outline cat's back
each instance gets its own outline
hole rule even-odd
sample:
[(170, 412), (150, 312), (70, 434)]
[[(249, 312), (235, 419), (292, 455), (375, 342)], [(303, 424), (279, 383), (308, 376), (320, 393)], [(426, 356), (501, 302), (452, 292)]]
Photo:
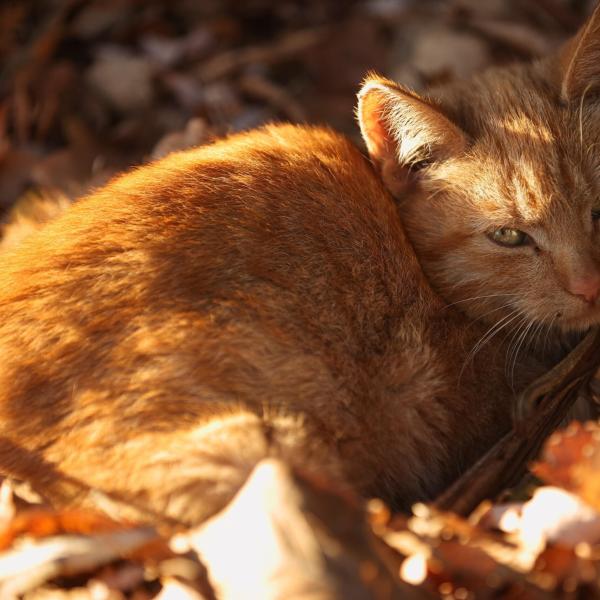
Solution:
[(14, 346), (16, 339), (43, 346), (46, 335), (56, 335), (57, 346), (65, 346), (69, 331), (82, 330), (88, 343), (104, 332), (115, 336), (118, 322), (167, 311), (199, 314), (245, 308), (236, 318), (243, 320), (244, 310), (292, 322), (301, 313), (324, 333), (337, 320), (365, 320), (364, 333), (369, 332), (368, 321), (387, 312), (391, 306), (406, 306), (434, 298), (424, 282), (410, 245), (406, 241), (394, 204), (368, 162), (346, 138), (326, 129), (279, 125), (238, 135), (205, 147), (178, 153), (126, 174), (78, 202), (42, 230), (0, 255), (0, 341)]
[[(259, 246), (266, 240), (281, 242), (283, 237), (296, 245), (311, 236), (316, 238), (331, 237), (331, 227), (341, 214), (346, 217), (335, 222), (340, 238), (356, 232), (351, 229), (368, 224), (372, 226), (360, 231), (360, 237), (396, 238), (397, 243), (406, 243), (392, 201), (366, 159), (347, 138), (324, 128), (274, 125), (247, 133), (235, 135), (207, 146), (172, 154), (164, 159), (130, 171), (73, 205), (40, 232), (2, 253), (1, 293), (7, 298), (14, 289), (28, 284), (18, 273), (39, 273), (68, 259), (80, 265), (101, 263), (108, 256), (127, 253), (132, 247), (169, 245), (170, 257), (179, 257), (191, 250), (177, 245), (183, 238), (192, 243), (192, 249), (215, 259), (213, 243), (221, 253), (225, 246), (233, 247), (238, 242)], [(233, 235), (229, 238), (222, 235), (224, 229)], [(383, 229), (378, 233), (372, 228), (375, 224)], [(209, 235), (219, 228), (219, 237)]]
[[(138, 499), (158, 512), (193, 521), (222, 505), (251, 468), (274, 444), (291, 463), (314, 468), (351, 483), (359, 491), (406, 503), (435, 491), (455, 473), (460, 460), (494, 437), (483, 421), (502, 431), (508, 412), (494, 373), (488, 372), (486, 390), (477, 386), (474, 373), (457, 380), (474, 330), (456, 313), (445, 310), (424, 279), (393, 202), (365, 158), (348, 140), (327, 130), (288, 126), (273, 126), (179, 154), (128, 173), (73, 206), (68, 212), (0, 257), (0, 441), (0, 467), (53, 491), (53, 468), (88, 485)], [(196, 496), (204, 498), (202, 507), (187, 501)]]
[(369, 357), (385, 351), (394, 320), (422, 314), (429, 292), (407, 243), (393, 204), (365, 158), (348, 140), (325, 129), (275, 126), (175, 155), (124, 175), (72, 207), (65, 214), (0, 257), (0, 381), (0, 426), (2, 433), (32, 448), (62, 447), (70, 440), (92, 439), (105, 449), (133, 432), (171, 431), (222, 412), (224, 406), (255, 405), (257, 411), (284, 404), (302, 412), (307, 405), (324, 409), (322, 421), (333, 431), (346, 427), (336, 402), (364, 398), (370, 387)]

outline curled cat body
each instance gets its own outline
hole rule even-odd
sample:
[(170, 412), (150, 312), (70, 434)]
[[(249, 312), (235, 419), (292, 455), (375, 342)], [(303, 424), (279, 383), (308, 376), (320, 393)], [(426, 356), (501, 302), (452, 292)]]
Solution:
[(126, 174), (90, 196), (1, 256), (0, 288), (0, 466), (30, 482), (57, 505), (87, 503), (86, 488), (95, 489), (140, 508), (142, 512), (192, 524), (225, 505), (260, 459), (273, 454), (302, 469), (322, 474), (365, 495), (379, 495), (398, 507), (436, 493), (506, 430), (510, 422), (510, 389), (503, 367), (489, 368), (498, 349), (485, 348), (470, 362), (469, 352), (484, 332), (439, 297), (427, 284), (401, 225), (395, 205), (365, 157), (346, 138), (323, 129), (282, 125), (236, 136), (202, 148), (179, 153)]
[[(56, 505), (83, 505), (92, 501), (88, 490), (98, 490), (138, 508), (141, 515), (187, 523), (198, 522), (226, 505), (260, 458), (276, 455), (302, 470), (323, 474), (365, 496), (378, 495), (397, 508), (435, 495), (511, 426), (511, 398), (545, 366), (534, 353), (523, 352), (507, 370), (507, 354), (518, 351), (529, 331), (580, 330), (598, 320), (592, 191), (598, 187), (587, 165), (592, 153), (573, 154), (574, 125), (584, 120), (588, 146), (593, 143), (597, 110), (576, 94), (598, 75), (582, 55), (598, 46), (595, 17), (558, 59), (484, 75), (469, 87), (459, 84), (425, 100), (380, 78), (369, 79), (360, 95), (359, 118), (375, 169), (348, 140), (325, 129), (281, 125), (234, 136), (206, 147), (175, 154), (126, 174), (73, 205), (68, 211), (0, 257), (0, 470), (29, 481)], [(540, 179), (527, 151), (542, 147), (551, 177)], [(544, 106), (547, 129), (521, 119), (538, 117), (535, 107)], [(548, 193), (563, 209), (535, 208)], [(523, 149), (499, 153), (514, 137)], [(559, 229), (577, 213), (579, 228)], [(508, 334), (484, 343), (504, 323)], [(559, 237), (566, 257), (562, 263), (554, 249)]]

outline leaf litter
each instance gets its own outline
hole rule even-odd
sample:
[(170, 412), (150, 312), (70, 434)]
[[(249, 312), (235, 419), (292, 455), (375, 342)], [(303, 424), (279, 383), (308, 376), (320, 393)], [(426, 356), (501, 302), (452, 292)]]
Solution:
[[(216, 0), (164, 2), (157, 0), (23, 0), (3, 3), (0, 12), (0, 208), (6, 219), (33, 211), (46, 194), (69, 201), (126, 168), (227, 134), (278, 120), (329, 124), (359, 142), (353, 116), (354, 94), (366, 72), (373, 69), (416, 89), (466, 76), (489, 65), (541, 56), (573, 33), (594, 4), (584, 0), (423, 0), (307, 0), (229, 2)], [(0, 597), (36, 599), (133, 599), (191, 600), (219, 598), (420, 598), (493, 599), (600, 598), (600, 425), (595, 421), (563, 427), (545, 439), (562, 420), (562, 404), (572, 402), (572, 389), (564, 386), (576, 378), (578, 392), (598, 401), (598, 380), (589, 373), (593, 357), (587, 356), (585, 376), (572, 365), (526, 401), (531, 415), (543, 415), (536, 443), (523, 445), (523, 432), (504, 441), (435, 503), (414, 505), (412, 515), (393, 514), (379, 499), (364, 504), (275, 460), (261, 461), (228, 507), (193, 530), (131, 522), (116, 503), (109, 512), (55, 511), (22, 482), (5, 479), (0, 488)], [(498, 476), (506, 448), (514, 450), (517, 464), (511, 481)], [(507, 502), (504, 489), (517, 487), (516, 499)]]

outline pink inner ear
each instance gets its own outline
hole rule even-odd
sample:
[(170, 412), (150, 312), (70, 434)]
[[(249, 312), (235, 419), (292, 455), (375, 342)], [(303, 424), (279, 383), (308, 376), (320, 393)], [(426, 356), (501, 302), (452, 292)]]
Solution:
[(385, 101), (379, 91), (371, 90), (362, 96), (360, 106), (360, 124), (362, 133), (370, 155), (376, 162), (383, 162), (387, 159), (392, 159), (396, 160), (394, 149), (395, 143), (388, 129), (385, 125), (383, 114), (385, 106)]

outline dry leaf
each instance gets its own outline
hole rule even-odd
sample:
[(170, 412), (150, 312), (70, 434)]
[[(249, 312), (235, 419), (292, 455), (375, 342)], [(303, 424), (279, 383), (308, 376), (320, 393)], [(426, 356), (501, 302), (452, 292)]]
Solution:
[(574, 422), (566, 429), (552, 435), (545, 445), (541, 460), (532, 467), (532, 471), (539, 477), (547, 482), (565, 489), (577, 495), (596, 510), (600, 511), (600, 423), (590, 421), (584, 424)]

